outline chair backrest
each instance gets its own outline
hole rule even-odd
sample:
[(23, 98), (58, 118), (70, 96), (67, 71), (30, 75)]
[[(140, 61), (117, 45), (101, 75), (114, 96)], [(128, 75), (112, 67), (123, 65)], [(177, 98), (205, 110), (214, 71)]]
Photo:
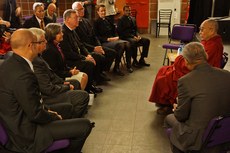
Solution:
[(207, 127), (203, 136), (203, 144), (202, 149), (208, 148), (214, 146), (228, 142), (230, 142), (230, 115), (226, 116), (222, 116), (216, 117), (209, 122), (208, 127)]
[(159, 18), (158, 23), (164, 23), (171, 24), (171, 22), (172, 10), (170, 9), (160, 9), (159, 12), (159, 17), (158, 15)]
[(193, 40), (194, 37), (196, 32), (196, 26), (192, 24), (174, 24), (172, 30), (171, 38), (170, 39), (174, 40), (178, 40), (182, 42), (183, 43), (187, 43)]
[(7, 142), (8, 140), (8, 136), (4, 127), (0, 121), (0, 143), (3, 147)]

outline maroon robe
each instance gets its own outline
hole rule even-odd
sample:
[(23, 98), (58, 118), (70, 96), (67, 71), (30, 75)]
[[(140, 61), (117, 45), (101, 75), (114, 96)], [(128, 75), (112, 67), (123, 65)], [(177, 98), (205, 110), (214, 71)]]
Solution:
[(172, 104), (176, 102), (177, 92), (177, 83), (178, 79), (189, 72), (190, 71), (186, 68), (184, 59), (182, 55), (179, 55), (175, 60), (174, 64), (169, 66), (164, 66), (161, 68), (159, 70), (157, 74), (153, 85), (151, 94), (149, 100), (151, 102), (153, 102), (159, 104), (163, 104), (168, 105)]
[(203, 40), (201, 42), (203, 45), (207, 54), (208, 54), (208, 63), (213, 66), (216, 67), (220, 68), (221, 67), (221, 63), (223, 52), (223, 46), (222, 39), (220, 35), (218, 35), (208, 40), (207, 41)]

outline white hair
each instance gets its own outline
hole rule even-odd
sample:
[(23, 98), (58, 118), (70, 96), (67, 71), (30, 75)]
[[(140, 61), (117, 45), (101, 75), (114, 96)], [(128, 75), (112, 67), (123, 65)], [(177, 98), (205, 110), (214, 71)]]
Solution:
[(37, 37), (37, 41), (40, 41), (41, 37), (44, 36), (45, 36), (45, 31), (39, 28), (29, 28), (30, 31)]
[(35, 2), (33, 5), (33, 11), (35, 11), (36, 7), (39, 6), (44, 6), (44, 4), (40, 2)]
[(83, 6), (82, 2), (77, 2), (79, 1), (75, 2), (72, 4), (72, 9), (75, 10), (77, 6), (78, 4), (79, 6), (79, 4)]

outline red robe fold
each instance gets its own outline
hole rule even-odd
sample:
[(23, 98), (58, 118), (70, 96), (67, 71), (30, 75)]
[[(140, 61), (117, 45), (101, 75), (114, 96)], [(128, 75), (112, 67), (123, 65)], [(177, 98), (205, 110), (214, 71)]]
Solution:
[(176, 102), (177, 92), (177, 83), (178, 79), (189, 72), (185, 65), (184, 59), (182, 55), (179, 55), (175, 60), (174, 64), (169, 66), (164, 66), (161, 68), (159, 70), (157, 74), (153, 85), (151, 94), (149, 100), (150, 102), (154, 102), (160, 104), (165, 104), (167, 105), (172, 104)]
[(7, 52), (11, 50), (11, 47), (9, 43), (5, 42), (5, 39), (4, 38), (0, 38), (0, 55), (3, 55)]
[[(178, 79), (189, 72), (189, 70), (185, 67), (185, 63), (183, 58), (180, 54), (176, 59), (174, 64), (169, 66), (164, 66), (160, 68), (157, 74), (153, 85), (151, 94), (149, 98), (150, 103), (151, 102), (155, 102), (155, 103), (168, 105), (172, 104), (176, 102), (177, 92), (177, 83)], [(206, 53), (207, 51), (208, 57), (208, 63), (213, 66), (215, 67), (219, 67), (220, 69), (223, 52), (223, 45), (222, 41), (221, 36), (218, 35), (206, 41), (201, 42), (204, 46)]]
[(201, 42), (203, 45), (208, 55), (208, 63), (213, 66), (216, 67), (220, 68), (221, 67), (221, 63), (223, 52), (223, 46), (222, 39), (220, 35), (218, 35), (208, 40), (207, 41), (203, 40)]

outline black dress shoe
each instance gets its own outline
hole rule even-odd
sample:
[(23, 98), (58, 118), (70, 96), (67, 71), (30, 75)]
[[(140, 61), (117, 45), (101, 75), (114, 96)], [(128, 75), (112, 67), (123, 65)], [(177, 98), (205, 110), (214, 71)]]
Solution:
[(140, 68), (141, 67), (137, 61), (133, 61), (132, 66), (136, 68)]
[(146, 64), (145, 60), (139, 60), (139, 65), (144, 66), (150, 67), (149, 66), (151, 65), (147, 63)]
[(95, 86), (93, 85), (92, 84), (90, 91), (94, 92), (95, 93), (99, 93), (103, 92), (103, 89)]
[(118, 75), (120, 76), (124, 76), (124, 75), (123, 71), (122, 73), (120, 69), (113, 69), (113, 72)]
[(132, 67), (127, 67), (127, 71), (130, 73), (134, 72), (133, 71)]

